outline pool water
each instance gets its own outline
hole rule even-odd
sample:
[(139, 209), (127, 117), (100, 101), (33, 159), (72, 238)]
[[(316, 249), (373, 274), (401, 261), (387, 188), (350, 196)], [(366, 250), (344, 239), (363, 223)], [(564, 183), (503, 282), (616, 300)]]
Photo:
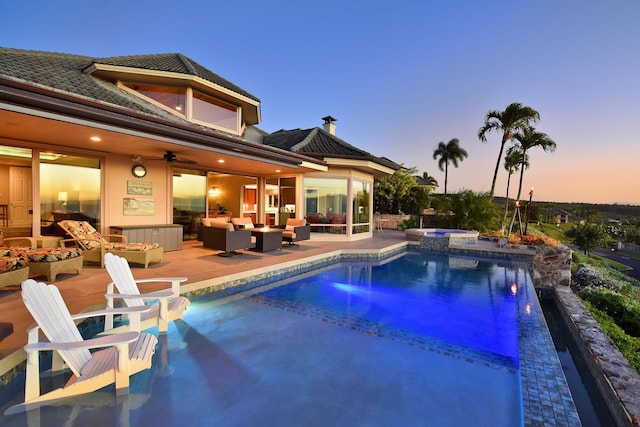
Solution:
[[(499, 427), (524, 425), (523, 399), (519, 349), (519, 327), (531, 297), (535, 298), (527, 270), (516, 264), (411, 252), (396, 260), (381, 264), (345, 263), (217, 300), (213, 296), (195, 297), (183, 320), (171, 323), (168, 335), (161, 336), (152, 369), (133, 376), (129, 396), (115, 398), (113, 387), (29, 413), (0, 418), (2, 426), (35, 425), (112, 425), (327, 426), (466, 425)], [(0, 411), (22, 399), (23, 375), (0, 391)]]

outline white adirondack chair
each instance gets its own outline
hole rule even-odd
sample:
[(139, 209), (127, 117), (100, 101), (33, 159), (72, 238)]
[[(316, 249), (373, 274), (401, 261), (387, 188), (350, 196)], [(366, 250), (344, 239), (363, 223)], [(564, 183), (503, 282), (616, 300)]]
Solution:
[[(157, 340), (153, 334), (139, 332), (140, 316), (144, 309), (127, 307), (115, 310), (119, 313), (129, 315), (131, 329), (138, 329), (115, 334), (84, 340), (73, 320), (106, 315), (111, 310), (103, 310), (71, 315), (57, 287), (29, 279), (22, 283), (22, 297), (25, 305), (36, 321), (38, 325), (28, 330), (28, 343), (24, 348), (27, 356), (25, 392), (25, 402), (11, 407), (5, 411), (5, 415), (26, 411), (70, 397), (95, 391), (115, 382), (116, 395), (128, 394), (130, 376), (143, 370), (150, 368)], [(41, 394), (40, 379), (39, 352), (53, 350), (52, 371), (68, 367), (73, 375), (63, 387)], [(49, 341), (40, 341), (40, 329)], [(92, 353), (90, 349), (102, 348)]]
[[(186, 277), (164, 278), (134, 279), (132, 272), (126, 259), (111, 253), (106, 253), (104, 259), (105, 267), (113, 281), (107, 285), (107, 308), (113, 308), (115, 299), (122, 299), (127, 306), (132, 307), (145, 306), (145, 300), (158, 300), (158, 305), (148, 306), (150, 310), (142, 315), (143, 329), (149, 328), (157, 325), (161, 334), (167, 333), (169, 321), (181, 319), (190, 302), (188, 298), (179, 295), (180, 284), (188, 279)], [(153, 283), (162, 282), (171, 283), (171, 290), (167, 290), (141, 294), (137, 284), (144, 283)], [(105, 330), (113, 328), (113, 316), (108, 316), (106, 319)], [(117, 289), (119, 293), (115, 293), (114, 284)]]

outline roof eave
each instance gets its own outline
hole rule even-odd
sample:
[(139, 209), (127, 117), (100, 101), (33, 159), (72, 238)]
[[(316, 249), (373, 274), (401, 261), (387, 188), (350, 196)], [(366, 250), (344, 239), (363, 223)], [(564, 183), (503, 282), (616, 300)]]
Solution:
[(358, 159), (336, 158), (325, 157), (324, 160), (329, 166), (349, 167), (367, 171), (376, 177), (390, 175), (394, 173), (394, 169), (388, 167), (375, 162), (371, 160)]

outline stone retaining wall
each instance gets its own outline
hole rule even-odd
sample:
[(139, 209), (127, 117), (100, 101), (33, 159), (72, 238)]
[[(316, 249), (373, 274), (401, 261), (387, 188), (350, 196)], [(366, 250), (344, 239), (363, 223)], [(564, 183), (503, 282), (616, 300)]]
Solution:
[(562, 245), (556, 248), (547, 246), (536, 246), (535, 255), (533, 261), (533, 283), (535, 287), (571, 286), (571, 272), (572, 250), (566, 246)]
[(402, 227), (403, 221), (411, 218), (411, 215), (403, 215), (381, 214), (375, 215), (375, 220), (381, 220), (380, 223), (381, 228), (386, 229), (398, 230), (398, 227)]
[(601, 329), (569, 287), (557, 287), (545, 292), (553, 292), (560, 306), (560, 312), (581, 354), (583, 361), (597, 385), (598, 389), (615, 421), (616, 425), (623, 426), (640, 426), (640, 375), (635, 371), (606, 334)]

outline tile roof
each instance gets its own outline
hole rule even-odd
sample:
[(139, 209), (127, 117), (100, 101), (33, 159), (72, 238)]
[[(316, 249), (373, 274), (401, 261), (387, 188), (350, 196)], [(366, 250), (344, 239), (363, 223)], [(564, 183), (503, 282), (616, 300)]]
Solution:
[(91, 76), (85, 70), (94, 63), (179, 73), (197, 76), (232, 91), (257, 101), (257, 98), (181, 54), (158, 54), (100, 58), (60, 53), (24, 50), (0, 47), (0, 76), (29, 83), (87, 99), (160, 117), (166, 120), (187, 124), (187, 121), (137, 97), (109, 83)]
[(429, 180), (424, 179), (423, 177), (419, 175), (416, 175), (414, 176), (418, 185), (431, 186), (439, 187), (438, 186), (438, 184), (436, 182)]
[(243, 89), (209, 70), (191, 59), (179, 53), (171, 53), (169, 54), (155, 54), (113, 57), (96, 59), (97, 63), (109, 65), (137, 68), (159, 71), (171, 72), (196, 76), (206, 80), (217, 85), (259, 102), (259, 99)]
[(270, 146), (313, 157), (332, 157), (349, 158), (361, 160), (368, 160), (397, 170), (401, 166), (388, 159), (375, 156), (350, 144), (336, 136), (320, 128), (316, 127), (308, 129), (279, 130), (263, 138), (263, 143)]

